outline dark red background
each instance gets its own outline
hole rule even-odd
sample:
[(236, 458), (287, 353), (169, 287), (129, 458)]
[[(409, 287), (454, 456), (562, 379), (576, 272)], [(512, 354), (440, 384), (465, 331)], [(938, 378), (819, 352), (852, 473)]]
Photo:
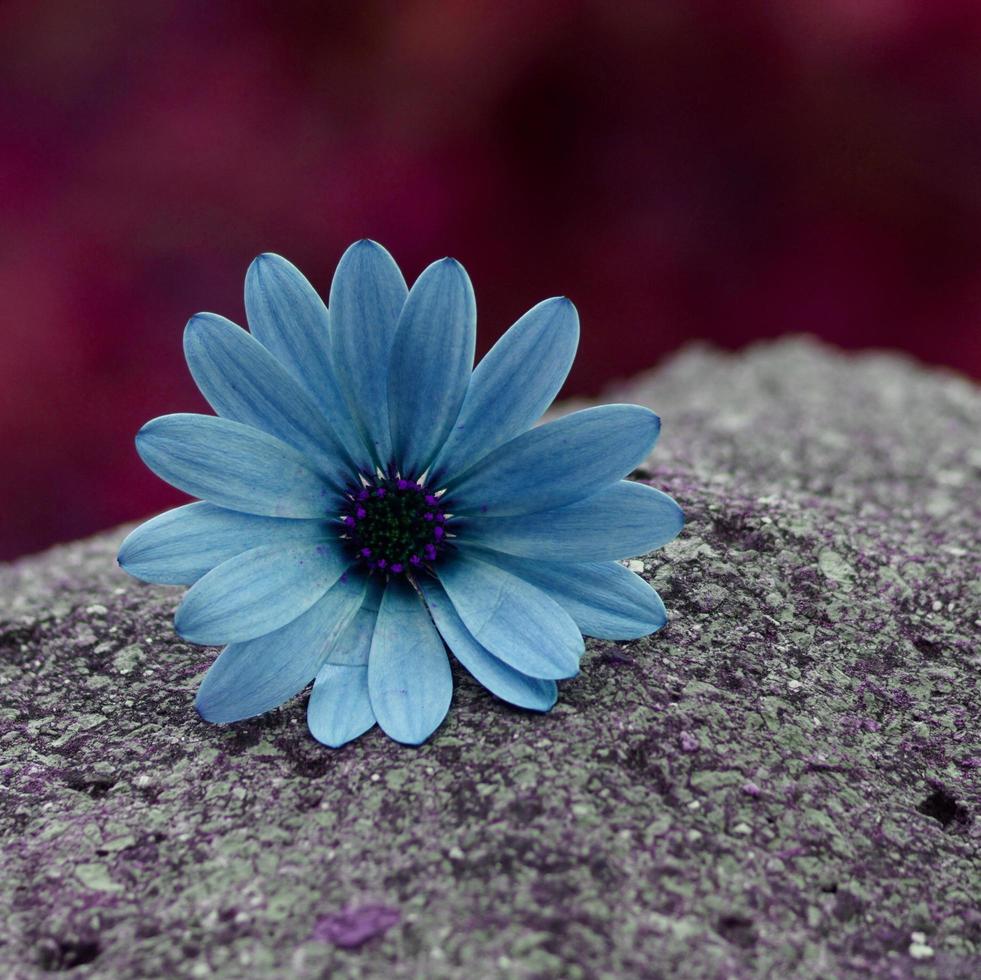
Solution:
[(157, 510), (181, 498), (141, 467), (131, 443), (139, 424), (158, 413), (203, 408), (182, 363), (181, 332), (188, 315), (206, 308), (241, 321), (243, 272), (256, 252), (275, 250), (294, 260), (323, 291), (342, 249), (355, 238), (376, 237), (392, 251), (411, 280), (431, 260), (451, 253), (466, 264), (478, 293), (482, 351), (531, 303), (558, 292), (574, 298), (583, 321), (581, 353), (566, 393), (597, 393), (607, 381), (655, 363), (691, 337), (731, 347), (790, 331), (809, 331), (845, 347), (889, 346), (981, 376), (981, 5), (974, 0), (871, 0), (503, 2), (173, 3), (108, 0), (90, 4), (7, 0), (0, 8), (0, 317), (0, 557), (7, 557)]

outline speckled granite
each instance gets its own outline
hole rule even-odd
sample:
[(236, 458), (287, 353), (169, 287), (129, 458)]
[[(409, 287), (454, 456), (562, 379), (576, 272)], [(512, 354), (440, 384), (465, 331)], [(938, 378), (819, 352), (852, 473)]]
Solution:
[(0, 975), (21, 979), (56, 970), (97, 977), (960, 977), (981, 976), (981, 821), (978, 656), (981, 394), (966, 382), (889, 356), (846, 357), (803, 341), (785, 341), (734, 357), (693, 349), (614, 394), (654, 406), (664, 417), (662, 440), (645, 476), (680, 499), (690, 520), (681, 538), (645, 563), (673, 616), (670, 626), (651, 639), (628, 643), (590, 642), (581, 678), (563, 684), (560, 705), (547, 717), (509, 709), (462, 676), (448, 721), (422, 749), (402, 748), (376, 732), (337, 753), (307, 735), (303, 697), (258, 721), (218, 729), (199, 722), (191, 706), (196, 685), (213, 654), (176, 640), (169, 623), (180, 590), (138, 585), (112, 566), (118, 531), (0, 569)]

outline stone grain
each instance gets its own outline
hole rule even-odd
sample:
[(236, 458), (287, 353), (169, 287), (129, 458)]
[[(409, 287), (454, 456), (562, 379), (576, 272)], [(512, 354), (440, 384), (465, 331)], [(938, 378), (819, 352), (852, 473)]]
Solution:
[(208, 727), (193, 712), (194, 690), (215, 653), (179, 641), (170, 623), (181, 590), (136, 584), (113, 565), (122, 529), (0, 568), (0, 976), (25, 979), (65, 971), (76, 977), (883, 977), (966, 978), (981, 975), (979, 721), (981, 395), (969, 382), (887, 355), (846, 356), (804, 340), (788, 340), (732, 356), (696, 347), (612, 392), (612, 399), (649, 404), (663, 416), (661, 444), (638, 477), (673, 493), (689, 516), (683, 536), (642, 563), (672, 613), (670, 625), (650, 639), (620, 643), (590, 641), (580, 677), (562, 684), (560, 704), (544, 717), (498, 703), (459, 670), (451, 715), (428, 745), (405, 749), (375, 731), (338, 753), (318, 745), (305, 730), (305, 694), (264, 718), (228, 727)]

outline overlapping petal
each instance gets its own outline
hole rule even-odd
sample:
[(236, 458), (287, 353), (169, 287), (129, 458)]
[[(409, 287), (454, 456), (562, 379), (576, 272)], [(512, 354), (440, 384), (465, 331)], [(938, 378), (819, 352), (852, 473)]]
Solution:
[(336, 378), (332, 364), (328, 310), (320, 297), (300, 271), (283, 257), (272, 253), (264, 253), (255, 259), (247, 272), (245, 288), (245, 305), (251, 333), (272, 354), (315, 401), (349, 456), (361, 467), (368, 462), (367, 450), (352, 418)]
[(363, 431), (375, 462), (385, 468), (391, 460), (391, 441), (388, 410), (388, 378), (390, 355), (400, 313), (408, 292), (403, 276), (389, 253), (375, 242), (363, 240), (349, 247), (342, 257), (333, 278), (329, 301), (331, 321), (331, 356), (338, 383), (345, 395), (349, 409)]
[(302, 452), (335, 487), (342, 490), (349, 483), (352, 463), (346, 449), (311, 396), (261, 343), (247, 332), (223, 317), (205, 313), (193, 317), (187, 325), (184, 336), (185, 356), (190, 370), (201, 392), (219, 415), (263, 431)]
[(453, 259), (447, 258), (428, 266), (413, 285), (402, 309), (392, 347), (388, 388), (390, 427), (394, 459), (403, 477), (416, 478), (427, 468), (450, 432), (460, 412), (473, 367), (476, 330), (476, 308), (472, 286), (464, 268)]
[(307, 710), (308, 729), (316, 740), (332, 748), (338, 748), (362, 735), (375, 725), (376, 719), (370, 702), (367, 675), (367, 666), (355, 666), (327, 662), (322, 666), (315, 679)]
[(322, 598), (303, 614), (284, 627), (259, 638), (226, 647), (209, 670), (200, 686), (195, 703), (198, 711), (205, 720), (216, 723), (227, 723), (259, 715), (278, 706), (301, 691), (316, 675), (324, 660), (362, 603), (366, 583), (362, 576), (352, 574), (337, 582)]
[(144, 581), (166, 584), (192, 584), (216, 566), (240, 553), (263, 545), (319, 542), (335, 536), (326, 522), (264, 517), (233, 511), (201, 501), (172, 509), (145, 522), (129, 534), (121, 545), (117, 560), (126, 572)]
[(554, 680), (571, 677), (578, 673), (579, 661), (584, 649), (582, 636), (569, 614), (553, 599), (537, 587), (471, 554), (462, 552), (438, 568), (438, 577), (462, 622), (475, 641), (492, 654), (521, 673), (541, 679)]
[(464, 471), (491, 451), (528, 429), (539, 419), (558, 393), (572, 365), (579, 339), (579, 324), (576, 309), (568, 299), (560, 297), (543, 301), (524, 314), (498, 341), (474, 369), (458, 418), (432, 467), (435, 480)]
[(496, 449), (463, 473), (446, 482), (455, 513), (467, 515), (507, 516), (531, 513), (563, 506), (585, 498), (626, 475), (646, 458), (656, 441), (660, 425), (658, 417), (648, 409), (633, 405), (606, 405), (576, 412), (528, 431)]
[(426, 740), (445, 718), (452, 696), (452, 676), (444, 645), (422, 601), (414, 590), (401, 579), (392, 579), (385, 589), (373, 635), (368, 664), (368, 682), (371, 707), (380, 726), (389, 736), (400, 742), (416, 745)]
[(374, 725), (376, 719), (370, 703), (367, 670), (368, 659), (378, 613), (378, 604), (367, 600), (337, 640), (316, 677), (307, 710), (308, 727), (315, 738), (322, 743), (337, 748), (358, 737)]
[(467, 544), (477, 545), (513, 555), (555, 562), (609, 561), (645, 554), (674, 539), (684, 524), (684, 515), (677, 503), (669, 496), (647, 485), (629, 481), (620, 481), (582, 500), (560, 507), (519, 516), (501, 517), (476, 516), (462, 521), (460, 533)]
[(485, 687), (499, 698), (517, 706), (538, 711), (548, 711), (557, 701), (557, 686), (554, 680), (541, 680), (521, 673), (491, 654), (475, 640), (460, 618), (444, 589), (435, 580), (421, 579), (419, 584), (435, 623), (444, 640), (461, 664)]
[(481, 552), (486, 560), (535, 585), (553, 597), (572, 617), (583, 634), (601, 639), (624, 640), (645, 636), (661, 628), (668, 619), (661, 597), (646, 581), (617, 562), (559, 563), (519, 558), (495, 552)]
[(190, 414), (175, 414), (156, 418), (145, 424), (136, 437), (137, 450), (146, 465), (165, 481), (189, 494), (229, 509), (265, 516), (318, 519), (335, 514), (337, 501), (334, 492), (325, 479), (301, 453), (272, 436), (238, 422), (216, 417)]
[(180, 635), (191, 642), (207, 645), (238, 642), (267, 634), (285, 625), (303, 613), (326, 593), (341, 577), (349, 563), (336, 542), (323, 541), (315, 544), (297, 545), (265, 545), (240, 554), (219, 565), (200, 579), (187, 592), (175, 615), (175, 628)]

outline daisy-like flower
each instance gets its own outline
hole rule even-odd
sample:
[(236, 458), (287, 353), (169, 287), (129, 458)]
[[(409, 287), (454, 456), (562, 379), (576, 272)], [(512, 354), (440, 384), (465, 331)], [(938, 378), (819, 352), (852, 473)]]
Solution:
[(120, 549), (119, 562), (130, 574), (150, 582), (191, 585), (175, 615), (176, 632), (194, 644), (225, 646), (199, 688), (195, 706), (207, 722), (232, 722), (271, 711), (315, 681), (308, 705), (308, 726), (316, 739), (336, 748), (378, 724), (393, 740), (419, 745), (440, 725), (450, 706), (453, 682), (446, 647), (483, 686), (512, 705), (545, 712), (557, 701), (557, 680), (577, 675), (585, 634), (606, 639), (640, 638), (665, 624), (665, 609), (656, 592), (617, 560), (647, 552), (674, 538), (684, 519), (674, 500), (651, 487), (622, 479), (650, 453), (659, 432), (659, 417), (638, 405), (608, 405), (579, 411), (533, 428), (566, 379), (578, 342), (578, 314), (566, 298), (547, 299), (518, 319), (474, 370), (476, 311), (472, 286), (461, 264), (446, 258), (429, 266), (409, 290), (393, 258), (375, 242), (361, 241), (345, 251), (332, 281), (328, 308), (296, 268), (276, 254), (257, 257), (246, 276), (245, 301), (250, 333), (216, 314), (197, 314), (187, 325), (184, 342), (189, 371), (218, 416), (175, 414), (151, 420), (137, 434), (137, 452), (158, 476), (199, 500), (162, 514), (131, 532)]

